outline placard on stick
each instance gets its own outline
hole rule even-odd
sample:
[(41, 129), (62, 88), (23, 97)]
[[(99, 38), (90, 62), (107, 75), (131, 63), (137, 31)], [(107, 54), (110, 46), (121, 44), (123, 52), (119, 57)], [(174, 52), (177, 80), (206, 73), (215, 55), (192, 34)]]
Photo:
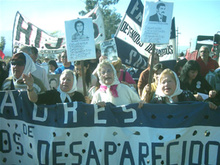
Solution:
[(96, 57), (95, 50), (94, 31), (93, 27), (92, 18), (84, 18), (80, 19), (76, 19), (68, 21), (65, 21), (65, 29), (66, 39), (67, 55), (68, 61), (77, 61), (82, 60), (95, 59)]

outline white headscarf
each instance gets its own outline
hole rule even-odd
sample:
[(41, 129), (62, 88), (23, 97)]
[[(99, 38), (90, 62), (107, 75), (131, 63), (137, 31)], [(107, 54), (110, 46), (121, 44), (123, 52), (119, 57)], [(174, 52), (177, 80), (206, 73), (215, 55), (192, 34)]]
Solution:
[(73, 85), (71, 89), (72, 90), (70, 90), (67, 92), (65, 92), (60, 89), (60, 85), (58, 86), (57, 91), (60, 92), (60, 96), (62, 103), (64, 103), (66, 99), (66, 98), (70, 101), (68, 102), (72, 102), (72, 101), (69, 95), (70, 94), (76, 91), (77, 89), (77, 83), (75, 75), (70, 69), (65, 69), (67, 70), (64, 70), (60, 76), (60, 82), (62, 81), (61, 79), (62, 75), (70, 72), (71, 71), (73, 75)]
[(176, 96), (182, 93), (182, 90), (180, 88), (180, 83), (179, 79), (176, 74), (176, 73), (172, 71), (172, 72), (174, 75), (176, 83), (176, 88), (174, 92), (171, 96), (165, 95), (162, 90), (162, 88), (161, 79), (164, 71), (169, 69), (165, 69), (160, 75), (158, 84), (155, 94), (162, 97), (167, 97), (169, 99), (170, 103), (173, 103), (173, 101), (172, 97)]
[[(103, 61), (99, 63), (97, 67), (98, 69), (97, 73), (98, 75), (100, 84), (103, 85), (107, 86), (109, 89), (110, 86), (120, 84), (119, 79), (118, 81), (117, 73), (114, 67), (111, 63), (111, 62), (107, 60), (103, 60)], [(100, 74), (101, 68), (103, 65), (110, 65), (112, 67), (114, 75), (114, 80), (112, 84), (111, 85), (107, 85), (102, 81), (101, 76), (101, 72)]]
[[(23, 52), (19, 52), (22, 53), (23, 53), (25, 57), (26, 62), (25, 63), (25, 67), (23, 71), (23, 75), (24, 74), (28, 75), (30, 73), (28, 72), (33, 73), (36, 69), (36, 68), (35, 64), (32, 59), (29, 55)], [(13, 74), (12, 75), (12, 76), (16, 83), (18, 83), (16, 82), (24, 78), (21, 77), (23, 76), (21, 75), (17, 80), (16, 77), (15, 78)], [(13, 72), (13, 68), (11, 66), (11, 73), (13, 73)]]

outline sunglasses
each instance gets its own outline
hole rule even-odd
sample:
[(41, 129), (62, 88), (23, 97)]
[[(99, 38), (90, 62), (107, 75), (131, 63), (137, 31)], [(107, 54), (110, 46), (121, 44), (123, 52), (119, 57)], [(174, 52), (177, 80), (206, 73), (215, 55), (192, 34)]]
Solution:
[(25, 62), (21, 61), (11, 61), (11, 65), (24, 66), (25, 64)]

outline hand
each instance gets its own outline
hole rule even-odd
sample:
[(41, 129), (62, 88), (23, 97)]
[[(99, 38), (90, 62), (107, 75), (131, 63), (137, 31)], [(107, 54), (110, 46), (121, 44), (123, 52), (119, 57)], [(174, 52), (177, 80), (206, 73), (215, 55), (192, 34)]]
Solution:
[(209, 102), (208, 101), (209, 105), (209, 108), (212, 109), (216, 110), (217, 109), (217, 105), (213, 104), (215, 103)]
[(138, 107), (140, 110), (143, 106), (145, 102), (144, 100), (141, 100), (138, 105)]
[(28, 75), (22, 74), (24, 75), (22, 75), (24, 83), (27, 85), (28, 89), (34, 88), (33, 87), (34, 80), (30, 72), (29, 73)]
[(91, 103), (91, 99), (87, 96), (85, 96), (85, 100), (87, 104), (90, 104)]
[(100, 102), (96, 103), (96, 104), (101, 107), (105, 107), (106, 105), (106, 103), (104, 102)]
[(211, 90), (210, 92), (209, 90), (209, 96), (210, 98), (214, 98), (215, 97), (217, 92), (215, 90)]
[(198, 94), (194, 94), (194, 98), (195, 96), (196, 100), (200, 101), (204, 101), (203, 100), (202, 96)]

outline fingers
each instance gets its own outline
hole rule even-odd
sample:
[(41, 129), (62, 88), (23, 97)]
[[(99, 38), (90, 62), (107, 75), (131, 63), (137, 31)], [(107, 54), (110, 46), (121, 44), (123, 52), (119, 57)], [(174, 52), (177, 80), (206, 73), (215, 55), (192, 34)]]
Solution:
[(209, 103), (209, 108), (212, 109), (216, 110), (217, 108), (217, 107), (214, 103), (210, 102)]

